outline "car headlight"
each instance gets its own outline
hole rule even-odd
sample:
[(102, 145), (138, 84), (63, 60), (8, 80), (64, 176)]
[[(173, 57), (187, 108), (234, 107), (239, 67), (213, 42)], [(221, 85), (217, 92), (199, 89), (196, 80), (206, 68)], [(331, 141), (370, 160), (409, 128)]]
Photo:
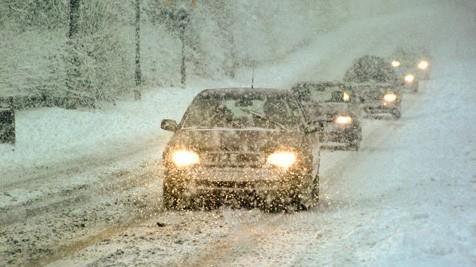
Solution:
[(287, 151), (279, 151), (273, 153), (269, 155), (267, 159), (267, 163), (276, 166), (286, 169), (293, 165), (296, 161), (297, 157), (295, 152)]
[(335, 120), (335, 123), (338, 124), (343, 125), (347, 125), (352, 123), (352, 118), (349, 116), (337, 116)]
[(342, 99), (343, 99), (344, 102), (349, 102), (350, 100), (350, 95), (348, 93), (344, 92), (343, 95)]
[(415, 79), (415, 76), (412, 74), (406, 74), (404, 78), (405, 82), (409, 83), (413, 83)]
[(426, 70), (428, 68), (429, 64), (429, 62), (424, 60), (423, 60), (419, 62), (418, 67), (418, 68), (422, 70)]
[(388, 93), (386, 94), (385, 94), (383, 99), (384, 99), (385, 102), (393, 102), (397, 99), (397, 95), (394, 93)]
[(171, 158), (173, 163), (178, 167), (186, 167), (194, 165), (199, 163), (200, 161), (198, 154), (195, 152), (187, 150), (178, 150), (173, 152)]
[(396, 60), (393, 60), (391, 63), (392, 66), (395, 67), (395, 68), (400, 66), (401, 65), (400, 61)]

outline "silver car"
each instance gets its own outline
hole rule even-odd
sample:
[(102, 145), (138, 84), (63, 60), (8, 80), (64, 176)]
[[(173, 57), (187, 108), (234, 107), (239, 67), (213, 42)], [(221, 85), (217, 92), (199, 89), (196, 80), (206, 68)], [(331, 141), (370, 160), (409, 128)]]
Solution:
[(367, 115), (367, 117), (374, 118), (381, 118), (385, 116), (390, 116), (398, 120), (401, 116), (401, 105), (402, 97), (401, 90), (393, 84), (377, 83), (359, 83), (351, 85), (352, 90), (358, 98), (362, 109)]
[(199, 206), (207, 208), (218, 206), (226, 202), (251, 204), (271, 209), (293, 208), (302, 209), (310, 208), (317, 202), (319, 194), (319, 154), (318, 127), (309, 125), (304, 116), (302, 108), (290, 91), (271, 89), (228, 88), (205, 90), (198, 94), (188, 108), (180, 123), (170, 120), (163, 120), (162, 129), (175, 132), (163, 155), (165, 174), (163, 188), (163, 196), (164, 204), (167, 209), (193, 208)]
[(323, 148), (332, 149), (342, 148), (355, 150), (359, 149), (362, 138), (362, 128), (360, 124), (360, 109), (358, 99), (353, 93), (349, 86), (340, 82), (302, 82), (295, 85), (292, 89), (293, 93), (296, 95), (306, 111), (310, 121), (316, 122), (321, 125), (321, 144)]

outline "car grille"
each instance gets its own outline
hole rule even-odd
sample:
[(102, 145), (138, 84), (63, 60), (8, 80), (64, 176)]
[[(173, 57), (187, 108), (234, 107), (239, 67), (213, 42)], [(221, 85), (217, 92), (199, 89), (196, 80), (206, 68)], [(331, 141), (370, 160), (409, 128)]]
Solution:
[(198, 182), (197, 180), (197, 185), (207, 187), (226, 188), (252, 188), (255, 184), (256, 183), (245, 181), (217, 181), (199, 180)]
[(245, 167), (255, 167), (253, 168), (261, 167), (264, 163), (264, 157), (260, 154), (254, 153), (232, 152), (209, 152), (201, 156), (203, 157), (202, 164), (207, 167), (238, 167), (236, 168)]

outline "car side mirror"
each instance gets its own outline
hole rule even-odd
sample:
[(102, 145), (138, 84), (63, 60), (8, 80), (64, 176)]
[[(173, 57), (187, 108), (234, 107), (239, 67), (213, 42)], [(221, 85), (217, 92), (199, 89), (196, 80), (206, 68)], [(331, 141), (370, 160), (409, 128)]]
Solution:
[(320, 128), (318, 124), (316, 123), (312, 124), (310, 124), (306, 126), (304, 130), (305, 134), (311, 134), (316, 132), (319, 131)]
[(178, 128), (178, 125), (176, 121), (175, 120), (165, 119), (161, 121), (161, 129), (168, 131), (176, 132)]

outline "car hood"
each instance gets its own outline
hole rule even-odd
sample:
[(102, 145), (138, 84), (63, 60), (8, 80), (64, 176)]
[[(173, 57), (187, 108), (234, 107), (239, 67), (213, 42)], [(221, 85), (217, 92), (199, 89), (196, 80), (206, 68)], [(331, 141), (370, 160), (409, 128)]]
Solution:
[(303, 133), (299, 131), (293, 131), (266, 129), (240, 129), (215, 128), (211, 129), (182, 129), (176, 132), (168, 146), (169, 148), (179, 147), (192, 149), (198, 152), (217, 152), (221, 151), (228, 152), (247, 152), (252, 153), (269, 152), (284, 147), (296, 148), (303, 145)]

